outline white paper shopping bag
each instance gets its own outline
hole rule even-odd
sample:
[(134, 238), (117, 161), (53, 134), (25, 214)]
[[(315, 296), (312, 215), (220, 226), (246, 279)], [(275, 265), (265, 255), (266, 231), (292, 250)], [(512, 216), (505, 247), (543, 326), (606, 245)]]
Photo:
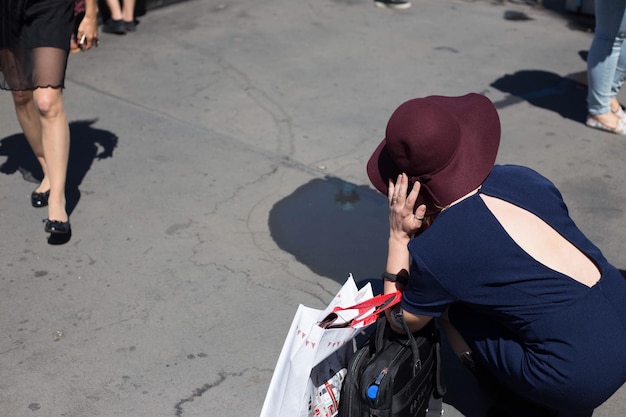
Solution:
[(391, 294), (374, 297), (369, 283), (359, 291), (351, 275), (343, 286), (324, 311), (300, 305), (297, 310), (286, 338), (271, 380), (261, 413), (261, 417), (298, 417), (308, 408), (309, 402), (306, 395), (311, 371), (316, 365), (350, 341), (361, 331), (375, 321), (378, 313), (399, 301), (400, 295)]
[(286, 338), (271, 380), (261, 413), (261, 417), (299, 417), (311, 370), (318, 363), (353, 338), (361, 330), (349, 327), (343, 328), (325, 329), (317, 325), (337, 307), (347, 307), (374, 297), (369, 283), (360, 292), (351, 276), (325, 309), (321, 310), (299, 305)]

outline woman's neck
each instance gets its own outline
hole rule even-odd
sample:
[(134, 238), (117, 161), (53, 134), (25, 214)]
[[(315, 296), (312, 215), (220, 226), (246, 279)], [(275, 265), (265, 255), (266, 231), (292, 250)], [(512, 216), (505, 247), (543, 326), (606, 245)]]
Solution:
[(452, 206), (458, 203), (476, 193), (477, 193), (481, 186), (480, 186), (475, 189), (471, 191), (465, 195), (449, 204), (443, 208), (442, 209), (441, 211), (443, 211)]

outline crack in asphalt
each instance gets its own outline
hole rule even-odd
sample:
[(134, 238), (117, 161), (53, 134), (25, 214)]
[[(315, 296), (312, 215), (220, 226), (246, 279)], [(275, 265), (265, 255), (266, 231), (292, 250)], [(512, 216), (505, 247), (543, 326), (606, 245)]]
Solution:
[(203, 386), (194, 390), (191, 396), (183, 399), (177, 403), (174, 407), (176, 412), (175, 417), (182, 417), (184, 411), (182, 406), (186, 403), (195, 401), (193, 399), (200, 397), (210, 389), (219, 385), (226, 380), (226, 375), (222, 373), (219, 373), (219, 378), (216, 382), (204, 384)]

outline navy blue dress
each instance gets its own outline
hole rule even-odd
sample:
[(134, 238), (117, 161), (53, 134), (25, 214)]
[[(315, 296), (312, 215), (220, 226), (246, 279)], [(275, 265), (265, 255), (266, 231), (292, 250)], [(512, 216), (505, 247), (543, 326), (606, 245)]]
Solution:
[[(449, 305), (450, 319), (470, 345), (476, 358), (494, 374), (502, 384), (528, 399), (551, 408), (563, 410), (592, 410), (609, 398), (626, 380), (626, 281), (618, 270), (607, 262), (599, 249), (586, 238), (570, 218), (560, 193), (551, 182), (529, 168), (508, 165), (494, 167), (479, 192), (443, 211), (425, 232), (410, 241), (409, 248), (412, 257), (411, 277), (404, 293), (402, 307), (411, 313), (439, 317)], [(480, 193), (510, 202), (538, 216), (591, 259), (602, 273), (598, 283), (589, 287), (538, 262), (519, 247), (503, 228), (482, 200)]]

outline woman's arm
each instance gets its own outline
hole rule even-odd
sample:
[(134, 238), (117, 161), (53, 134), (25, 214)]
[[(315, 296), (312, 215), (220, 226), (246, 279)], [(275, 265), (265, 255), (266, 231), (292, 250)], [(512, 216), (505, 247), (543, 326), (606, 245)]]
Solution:
[(438, 322), (444, 333), (448, 342), (452, 349), (459, 358), (462, 358), (465, 353), (470, 353), (471, 355), (472, 350), (466, 342), (460, 333), (452, 324), (449, 319), (448, 313), (449, 309), (448, 307), (442, 315), (438, 320)]
[[(405, 174), (401, 174), (395, 183), (389, 182), (388, 198), (390, 206), (389, 218), (390, 228), (390, 234), (388, 244), (388, 254), (386, 268), (386, 272), (395, 275), (408, 279), (410, 256), (408, 248), (408, 244), (412, 236), (421, 228), (426, 209), (425, 204), (414, 209), (421, 184), (416, 183), (410, 193), (407, 194), (409, 183), (408, 178)], [(412, 332), (420, 330), (433, 318), (404, 312), (404, 318)], [(401, 282), (384, 279), (384, 294), (405, 290)], [(386, 312), (388, 321), (394, 331), (402, 333), (403, 331), (394, 321), (392, 316), (394, 309)]]
[(409, 259), (408, 243), (413, 235), (421, 228), (423, 219), (425, 215), (426, 206), (422, 205), (415, 209), (415, 205), (421, 184), (416, 183), (411, 192), (407, 194), (409, 184), (408, 177), (404, 174), (400, 174), (395, 184), (389, 180), (389, 185), (388, 198), (390, 207), (389, 216), (390, 231), (388, 245), (388, 253), (386, 269), (388, 273), (395, 274), (402, 274), (408, 277)]

